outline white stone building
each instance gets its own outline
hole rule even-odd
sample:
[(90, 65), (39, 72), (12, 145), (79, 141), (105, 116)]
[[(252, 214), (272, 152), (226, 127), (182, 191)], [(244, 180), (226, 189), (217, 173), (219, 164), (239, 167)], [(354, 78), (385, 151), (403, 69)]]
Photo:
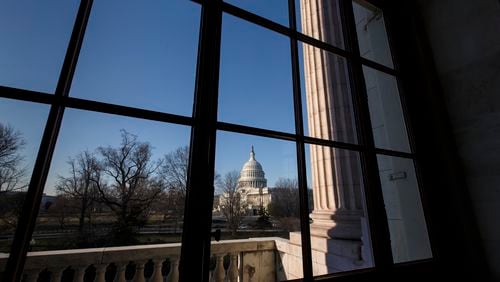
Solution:
[(265, 177), (265, 173), (261, 165), (255, 158), (255, 154), (253, 146), (252, 146), (250, 154), (250, 159), (243, 165), (238, 182), (237, 192), (240, 194), (242, 202), (245, 203), (247, 209), (250, 214), (256, 215), (261, 207), (267, 208), (271, 201), (271, 195), (267, 186), (267, 180)]

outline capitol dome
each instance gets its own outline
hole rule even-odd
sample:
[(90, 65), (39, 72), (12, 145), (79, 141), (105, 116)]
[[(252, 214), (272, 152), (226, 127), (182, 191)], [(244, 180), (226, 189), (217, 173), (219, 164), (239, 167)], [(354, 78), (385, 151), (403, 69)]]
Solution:
[(250, 154), (250, 158), (244, 165), (240, 173), (240, 177), (238, 181), (238, 187), (241, 188), (245, 187), (254, 188), (262, 188), (267, 187), (267, 181), (261, 164), (257, 160), (256, 162), (253, 146), (252, 146)]

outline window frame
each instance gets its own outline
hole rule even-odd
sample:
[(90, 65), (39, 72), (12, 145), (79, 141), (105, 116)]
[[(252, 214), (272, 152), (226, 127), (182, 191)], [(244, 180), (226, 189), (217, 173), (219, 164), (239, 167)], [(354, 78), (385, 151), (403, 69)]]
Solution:
[[(46, 104), (50, 105), (50, 110), (12, 246), (4, 277), (8, 281), (20, 281), (31, 237), (33, 233), (46, 180), (65, 109), (71, 108), (191, 126), (190, 159), (180, 263), (180, 278), (184, 281), (204, 281), (208, 280), (211, 236), (211, 215), (214, 192), (214, 170), (205, 167), (215, 168), (216, 131), (240, 133), (291, 141), (296, 144), (300, 207), (301, 230), (304, 280), (350, 279), (376, 273), (383, 273), (406, 266), (417, 268), (422, 264), (425, 269), (429, 263), (433, 263), (436, 255), (425, 199), (422, 190), (421, 171), (402, 84), (396, 53), (392, 50), (394, 69), (361, 57), (359, 52), (352, 4), (352, 0), (339, 0), (344, 36), (345, 50), (298, 32), (294, 0), (288, 0), (289, 27), (284, 26), (220, 0), (190, 0), (201, 5), (201, 16), (193, 111), (192, 117), (183, 116), (126, 106), (69, 97), (70, 88), (94, 0), (81, 0), (73, 29), (54, 95), (35, 91), (0, 86), (0, 97)], [(224, 13), (286, 36), (290, 41), (294, 110), (295, 134), (217, 121), (217, 116), (222, 19)], [(354, 151), (360, 155), (374, 260), (374, 268), (313, 277), (310, 235), (305, 147), (307, 143)], [(359, 144), (319, 139), (305, 135), (300, 84), (299, 46), (302, 42), (345, 58), (347, 63)], [(389, 230), (378, 171), (377, 154), (410, 159), (414, 162), (433, 255), (431, 259), (398, 264), (394, 264), (392, 257)], [(374, 144), (362, 67), (363, 65), (396, 77), (410, 148), (409, 153), (377, 148)], [(384, 10), (391, 1), (378, 1), (364, 0)], [(391, 44), (390, 18), (385, 18), (390, 48)]]

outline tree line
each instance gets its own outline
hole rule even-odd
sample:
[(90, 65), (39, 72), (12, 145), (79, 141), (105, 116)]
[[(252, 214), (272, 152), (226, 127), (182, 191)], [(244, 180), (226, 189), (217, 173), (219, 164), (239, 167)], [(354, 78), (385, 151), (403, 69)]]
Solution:
[(119, 146), (98, 147), (95, 151), (85, 151), (78, 154), (68, 160), (69, 172), (64, 176), (59, 176), (55, 188), (59, 196), (76, 202), (79, 212), (78, 231), (83, 237), (89, 228), (92, 221), (92, 214), (97, 209), (103, 209), (113, 215), (114, 221), (111, 234), (113, 242), (119, 244), (134, 243), (136, 228), (145, 225), (151, 212), (156, 211), (168, 213), (178, 221), (183, 213), (186, 190), (188, 155), (188, 146), (181, 147), (156, 160), (152, 158), (152, 147), (150, 143), (141, 141), (134, 135), (125, 130), (121, 130), (121, 142)]
[[(90, 239), (89, 233), (92, 229), (93, 215), (100, 211), (112, 214), (111, 239), (115, 244), (128, 244), (134, 242), (136, 228), (144, 225), (152, 211), (162, 212), (180, 221), (183, 214), (186, 189), (188, 158), (188, 146), (180, 147), (158, 159), (153, 159), (151, 143), (139, 141), (137, 136), (124, 130), (120, 130), (121, 142), (117, 147), (101, 146), (92, 151), (87, 150), (76, 154), (68, 159), (68, 172), (58, 176), (54, 189), (57, 194), (55, 203), (49, 203), (40, 210), (49, 210), (53, 213), (58, 213), (61, 219), (60, 226), (64, 227), (65, 219), (77, 216), (79, 240)], [(0, 123), (0, 232), (15, 229), (28, 181), (21, 151), (26, 143), (21, 133), (11, 126)]]
[[(182, 222), (186, 193), (189, 151), (187, 146), (180, 147), (157, 159), (153, 159), (151, 143), (140, 141), (137, 136), (122, 129), (120, 133), (121, 141), (118, 146), (101, 146), (92, 151), (86, 150), (70, 157), (67, 162), (68, 171), (57, 177), (54, 189), (57, 193), (56, 202), (40, 208), (57, 215), (63, 229), (67, 218), (76, 218), (79, 245), (88, 245), (93, 231), (92, 227), (99, 215), (110, 214), (113, 220), (110, 233), (105, 236), (115, 244), (130, 244), (135, 242), (137, 228), (145, 225), (152, 213), (163, 214), (164, 219), (174, 223), (176, 229)], [(0, 201), (11, 204), (0, 203), (0, 218), (3, 222), (3, 229), (10, 224), (14, 229), (24, 197), (23, 192), (27, 186), (26, 172), (20, 152), (26, 143), (20, 132), (0, 123)], [(282, 228), (292, 231), (297, 228), (299, 214), (297, 180), (279, 179), (272, 191), (272, 201), (265, 212), (278, 219)], [(219, 210), (226, 219), (228, 229), (235, 233), (239, 227), (246, 212), (246, 206), (237, 190), (239, 175), (238, 171), (232, 171), (222, 176), (216, 175), (216, 187), (224, 201)]]
[(19, 215), (24, 197), (24, 193), (15, 193), (22, 191), (27, 187), (26, 174), (26, 168), (23, 164), (24, 159), (20, 152), (25, 147), (26, 143), (20, 132), (16, 130), (11, 126), (0, 123), (0, 233), (6, 230), (15, 229), (17, 222), (17, 216)]

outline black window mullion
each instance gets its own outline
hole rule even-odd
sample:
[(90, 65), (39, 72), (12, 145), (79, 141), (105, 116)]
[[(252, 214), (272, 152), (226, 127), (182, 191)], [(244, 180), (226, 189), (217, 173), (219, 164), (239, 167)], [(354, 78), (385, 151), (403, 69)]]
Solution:
[(231, 15), (253, 23), (255, 24), (274, 31), (283, 35), (289, 36), (291, 32), (289, 28), (275, 22), (266, 18), (247, 11), (243, 9), (225, 2), (222, 3), (222, 8), (224, 12)]
[(415, 156), (414, 154), (405, 152), (391, 150), (387, 149), (375, 148), (374, 150), (376, 154), (381, 154), (391, 156), (406, 158), (414, 158)]
[(245, 134), (254, 135), (271, 138), (285, 140), (294, 142), (296, 139), (296, 135), (291, 133), (282, 132), (278, 131), (254, 127), (242, 125), (223, 122), (217, 122), (217, 129), (220, 130)]
[(35, 227), (43, 191), (61, 124), (64, 112), (64, 106), (61, 99), (68, 96), (71, 84), (86, 28), (92, 5), (93, 0), (83, 0), (81, 1), (61, 71), (55, 93), (54, 102), (51, 107), (37, 156), (18, 224), (3, 279), (6, 281), (20, 281), (21, 279), (31, 237)]
[[(398, 76), (399, 74), (397, 70), (398, 69), (393, 69), (384, 65), (381, 64), (365, 58), (363, 57), (359, 57), (355, 56), (354, 58), (357, 60), (359, 60), (362, 64), (367, 66), (378, 71), (394, 76)], [(393, 61), (394, 63), (394, 59), (393, 57)]]
[(312, 281), (313, 276), (312, 265), (312, 253), (310, 236), (309, 213), (307, 178), (304, 136), (304, 131), (301, 96), (300, 73), (298, 42), (296, 35), (296, 29), (295, 0), (288, 0), (289, 16), (289, 23), (292, 31), (290, 39), (292, 67), (293, 93), (295, 125), (297, 138), (296, 143), (297, 164), (299, 191), (300, 209), (301, 242), (302, 246), (303, 276), (305, 281)]
[(385, 271), (393, 265), (392, 253), (388, 223), (384, 205), (382, 190), (378, 170), (378, 165), (371, 124), (366, 90), (357, 38), (355, 20), (352, 5), (352, 0), (341, 0), (342, 20), (343, 24), (345, 41), (348, 49), (353, 53), (354, 60), (348, 60), (348, 67), (357, 127), (359, 139), (366, 149), (366, 151), (360, 153), (364, 182), (366, 199), (367, 215), (369, 221), (373, 255), (375, 263), (375, 268), (380, 271)]
[(56, 99), (54, 95), (36, 91), (9, 87), (5, 86), (0, 86), (0, 97), (5, 98), (26, 101), (40, 103), (49, 104), (53, 104)]
[(222, 17), (221, 0), (204, 1), (202, 6), (198, 58), (193, 115), (194, 123), (191, 133), (190, 158), (188, 172), (186, 199), (179, 271), (180, 281), (208, 281), (209, 273), (212, 209), (214, 189), (214, 172), (216, 137), (218, 87)]
[(193, 118), (174, 114), (159, 112), (145, 109), (130, 107), (121, 105), (95, 101), (69, 97), (63, 97), (63, 103), (66, 108), (71, 108), (102, 113), (138, 118), (146, 120), (151, 120), (176, 124), (191, 126), (193, 123)]

